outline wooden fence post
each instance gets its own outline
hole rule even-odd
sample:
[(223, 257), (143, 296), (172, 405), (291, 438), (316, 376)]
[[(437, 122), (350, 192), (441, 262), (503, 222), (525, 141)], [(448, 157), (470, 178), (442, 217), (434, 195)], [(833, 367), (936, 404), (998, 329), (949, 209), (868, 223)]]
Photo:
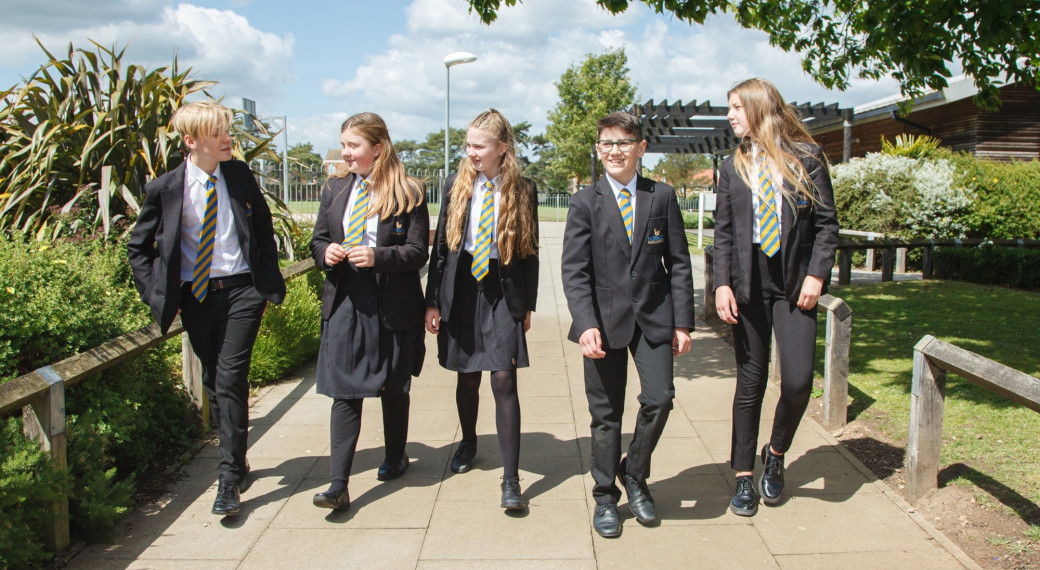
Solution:
[(895, 252), (895, 247), (886, 247), (882, 249), (882, 253), (881, 282), (893, 281), (893, 275)]
[(842, 299), (827, 295), (820, 297), (820, 302), (827, 310), (827, 320), (825, 324), (825, 351), (823, 389), (823, 427), (829, 431), (835, 431), (844, 427), (847, 422), (847, 414), (849, 359), (851, 340), (851, 309)]
[(838, 285), (847, 285), (851, 282), (852, 249), (838, 249), (839, 271)]
[(182, 332), (181, 336), (182, 344), (182, 365), (184, 385), (192, 401), (201, 415), (201, 424), (204, 432), (209, 430), (210, 424), (210, 417), (209, 400), (202, 383), (202, 367), (201, 362), (195, 354), (187, 334)]
[[(63, 378), (49, 366), (35, 370), (50, 384), (49, 389), (29, 405), (23, 407), (23, 430), (26, 436), (36, 440), (41, 450), (50, 453), (54, 471), (67, 471), (65, 399)], [(55, 554), (64, 551), (70, 544), (68, 497), (63, 491), (51, 506), (54, 519), (48, 527), (48, 546)]]
[(922, 254), (922, 280), (929, 280), (933, 278), (934, 260), (934, 252), (935, 248), (934, 243), (934, 239), (930, 239), (931, 245), (923, 247)]
[(914, 347), (909, 429), (906, 468), (906, 500), (912, 504), (928, 491), (937, 487), (937, 479), (942, 438), (943, 410), (945, 394), (946, 371), (932, 363), (923, 351), (928, 344), (935, 340), (933, 336), (927, 334)]
[(906, 259), (908, 247), (901, 247), (896, 249), (895, 254), (895, 273), (904, 274), (906, 273)]

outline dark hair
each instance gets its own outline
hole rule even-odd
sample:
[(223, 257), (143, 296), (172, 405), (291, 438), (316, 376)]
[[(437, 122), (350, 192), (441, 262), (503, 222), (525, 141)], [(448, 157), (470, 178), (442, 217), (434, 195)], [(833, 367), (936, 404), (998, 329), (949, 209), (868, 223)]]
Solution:
[(641, 124), (639, 118), (632, 114), (627, 112), (614, 112), (597, 121), (597, 136), (604, 130), (610, 128), (618, 128), (633, 136), (637, 140), (643, 140), (641, 129)]

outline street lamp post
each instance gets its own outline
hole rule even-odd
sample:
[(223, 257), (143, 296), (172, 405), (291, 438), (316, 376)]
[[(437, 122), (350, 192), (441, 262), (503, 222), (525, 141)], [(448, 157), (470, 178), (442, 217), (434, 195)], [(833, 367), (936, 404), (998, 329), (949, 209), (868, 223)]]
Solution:
[(461, 51), (449, 54), (443, 58), (443, 62), (446, 68), (446, 96), (445, 119), (444, 167), (444, 175), (446, 180), (450, 170), (449, 164), (450, 132), (450, 68), (456, 65), (473, 62), (477, 60), (476, 56), (470, 53)]

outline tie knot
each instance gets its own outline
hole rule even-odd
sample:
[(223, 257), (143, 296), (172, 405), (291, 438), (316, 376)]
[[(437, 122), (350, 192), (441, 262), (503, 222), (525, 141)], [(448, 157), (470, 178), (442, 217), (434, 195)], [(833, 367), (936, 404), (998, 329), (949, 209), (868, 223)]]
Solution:
[(631, 194), (629, 190), (625, 187), (623, 187), (620, 191), (621, 196), (625, 197), (626, 198), (631, 198)]
[(216, 178), (214, 175), (210, 175), (207, 180), (207, 187), (214, 187), (216, 182)]
[(367, 191), (369, 187), (369, 183), (368, 179), (362, 179), (362, 180), (359, 187), (361, 191)]
[(494, 183), (489, 180), (482, 185), (484, 186), (486, 191), (490, 192), (494, 190)]

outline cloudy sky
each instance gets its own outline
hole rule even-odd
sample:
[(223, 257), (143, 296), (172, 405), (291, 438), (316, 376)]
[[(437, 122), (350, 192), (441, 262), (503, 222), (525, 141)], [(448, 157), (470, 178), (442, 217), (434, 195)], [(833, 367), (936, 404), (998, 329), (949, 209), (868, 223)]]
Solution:
[(106, 46), (127, 47), (127, 60), (151, 67), (168, 65), (176, 55), (182, 68), (192, 67), (197, 78), (220, 81), (213, 93), (237, 108), (244, 96), (256, 101), (258, 114), (288, 116), (288, 143), (311, 142), (319, 152), (338, 147), (338, 126), (347, 116), (360, 111), (375, 111), (387, 120), (393, 139), (420, 139), (444, 126), (445, 70), (442, 57), (458, 50), (473, 52), (479, 61), (451, 68), (451, 126), (461, 127), (482, 110), (494, 105), (513, 122), (528, 120), (537, 132), (545, 130), (546, 114), (557, 102), (554, 83), (569, 66), (580, 63), (586, 55), (624, 46), (639, 100), (705, 101), (724, 106), (726, 89), (740, 80), (757, 75), (773, 80), (788, 100), (855, 105), (897, 93), (896, 82), (858, 82), (849, 92), (830, 92), (812, 82), (801, 70), (799, 57), (770, 47), (765, 34), (740, 28), (729, 16), (714, 17), (702, 26), (685, 24), (635, 5), (622, 15), (612, 16), (588, 0), (523, 0), (522, 4), (500, 10), (498, 20), (488, 28), (467, 12), (465, 0), (370, 0), (365, 2), (317, 0), (195, 0), (188, 4), (164, 0), (5, 0), (0, 31), (0, 88), (12, 87), (45, 62), (34, 36), (53, 53), (62, 53), (69, 43), (89, 48), (88, 38)]

